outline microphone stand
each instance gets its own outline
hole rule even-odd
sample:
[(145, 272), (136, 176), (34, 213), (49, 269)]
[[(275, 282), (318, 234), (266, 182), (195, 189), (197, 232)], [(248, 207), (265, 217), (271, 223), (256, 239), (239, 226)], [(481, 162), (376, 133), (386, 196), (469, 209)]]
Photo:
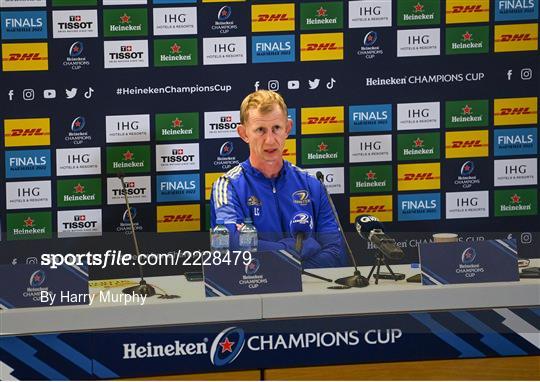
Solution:
[(354, 268), (354, 272), (352, 276), (342, 278), (335, 280), (336, 284), (352, 287), (359, 287), (357, 288), (365, 287), (369, 285), (369, 279), (362, 276), (358, 269), (357, 264), (351, 249), (347, 241), (334, 204), (332, 199), (325, 185), (324, 184), (324, 180), (321, 172), (317, 172), (316, 177), (320, 182), (329, 202), (336, 221), (338, 225), (339, 231), (346, 246), (347, 252), (353, 264)]
[[(333, 281), (332, 279), (326, 278), (312, 273), (304, 270), (303, 266), (303, 262), (301, 259), (302, 268), (301, 273), (304, 275), (321, 280), (323, 281), (332, 283)], [(302, 251), (303, 247), (303, 240), (299, 240), (301, 241), (297, 241), (297, 245), (295, 249), (299, 256)]]
[(381, 265), (384, 265), (388, 270), (392, 277), (393, 277), (394, 281), (399, 281), (398, 277), (396, 275), (391, 268), (386, 262), (384, 254), (377, 250), (376, 261), (374, 265), (372, 267), (368, 275), (367, 279), (369, 280), (373, 274), (376, 268), (376, 272), (374, 276), (375, 282), (376, 286), (377, 285), (380, 277), (380, 271)]
[[(144, 296), (153, 296), (157, 294), (154, 287), (147, 283), (144, 279), (143, 269), (142, 264), (138, 262), (139, 269), (139, 273), (141, 278), (138, 285), (131, 287), (126, 288), (121, 291), (125, 294), (130, 294)], [(124, 181), (124, 177), (122, 174), (118, 174), (118, 178), (119, 178), (121, 182), (130, 223), (133, 242), (137, 260), (139, 257), (140, 253), (132, 216)]]

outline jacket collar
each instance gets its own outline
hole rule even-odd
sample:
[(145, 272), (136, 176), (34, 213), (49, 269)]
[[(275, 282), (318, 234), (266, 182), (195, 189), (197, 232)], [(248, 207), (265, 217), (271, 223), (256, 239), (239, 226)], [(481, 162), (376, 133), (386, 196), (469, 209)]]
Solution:
[[(252, 175), (259, 178), (265, 179), (272, 180), (272, 179), (266, 178), (261, 172), (251, 165), (249, 158), (240, 164), (245, 171), (251, 175)], [(278, 178), (273, 178), (274, 180), (278, 180), (279, 179), (284, 175), (285, 175), (291, 166), (291, 163), (286, 160), (283, 160), (283, 165), (277, 177)]]

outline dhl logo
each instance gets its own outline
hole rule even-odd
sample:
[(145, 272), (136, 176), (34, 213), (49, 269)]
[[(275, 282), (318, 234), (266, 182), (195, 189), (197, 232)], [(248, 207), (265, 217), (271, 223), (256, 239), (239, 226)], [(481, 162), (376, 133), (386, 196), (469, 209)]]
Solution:
[(214, 182), (224, 173), (205, 173), (205, 200), (210, 200), (212, 189)]
[(344, 106), (332, 106), (329, 107), (301, 108), (301, 116), (302, 134), (314, 134), (337, 133), (344, 133)]
[(343, 33), (321, 33), (319, 34), (302, 34), (300, 37), (300, 44), (301, 46), (300, 51), (301, 61), (339, 60), (343, 60), (343, 52), (344, 48), (343, 39)]
[(494, 99), (494, 125), (497, 126), (530, 124), (536, 124), (538, 119), (537, 116), (538, 112), (537, 107), (538, 97), (525, 97), (521, 98), (514, 98)]
[(388, 222), (392, 221), (393, 208), (391, 195), (383, 195), (376, 198), (370, 196), (366, 197), (350, 197), (350, 222), (353, 223), (358, 215), (367, 214), (375, 216), (381, 221)]
[(489, 136), (487, 130), (478, 130), (474, 131), (450, 132), (446, 132), (446, 158), (484, 157), (489, 156)]
[(425, 163), (423, 164), (408, 164), (398, 165), (398, 191), (421, 190), (440, 189), (440, 163)]
[(478, 0), (474, 1), (464, 0), (447, 0), (446, 5), (446, 24), (459, 23), (489, 22), (489, 0)]
[(157, 206), (157, 232), (175, 232), (196, 231), (200, 231), (200, 206), (192, 204), (193, 205), (162, 206)]
[(495, 26), (494, 39), (495, 43), (494, 48), (495, 53), (496, 52), (525, 51), (536, 50), (538, 49), (538, 24), (533, 23), (529, 24), (497, 25)]
[(4, 122), (4, 128), (5, 147), (31, 146), (43, 146), (50, 145), (50, 118), (30, 118), (28, 119), (6, 119)]
[(12, 71), (33, 71), (48, 70), (48, 43), (14, 43), (12, 44), (2, 44), (2, 69), (7, 72)]
[(288, 3), (286, 4), (274, 4), (252, 5), (252, 15), (255, 15), (252, 19), (252, 31), (255, 32), (282, 31), (293, 31), (295, 28), (295, 11), (293, 3)]
[(285, 144), (283, 152), (283, 157), (288, 161), (293, 164), (297, 164), (296, 155), (296, 140), (294, 139), (286, 139)]

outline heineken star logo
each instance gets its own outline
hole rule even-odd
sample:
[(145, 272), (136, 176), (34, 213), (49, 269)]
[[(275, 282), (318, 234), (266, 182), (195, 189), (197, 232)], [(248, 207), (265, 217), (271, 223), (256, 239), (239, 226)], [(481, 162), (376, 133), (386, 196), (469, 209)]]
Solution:
[(368, 180), (372, 180), (376, 179), (376, 173), (371, 170), (369, 170), (366, 174)]
[(85, 187), (79, 183), (75, 186), (74, 187), (75, 193), (84, 193), (84, 191)]
[(466, 33), (462, 35), (464, 41), (471, 41), (472, 37), (472, 34), (471, 33), (467, 31)]
[(25, 227), (33, 227), (34, 221), (31, 217), (27, 217), (24, 221)]
[(125, 13), (123, 14), (125, 15), (120, 16), (120, 20), (122, 24), (129, 23), (131, 18), (131, 16), (130, 16)]
[(175, 119), (171, 121), (172, 125), (172, 127), (177, 128), (181, 126), (183, 121), (181, 120), (177, 117)]
[(472, 108), (468, 105), (464, 105), (466, 106), (462, 108), (463, 114), (470, 115), (472, 111)]
[(415, 147), (421, 147), (423, 146), (423, 142), (425, 142), (419, 138), (417, 138), (417, 139), (413, 141), (415, 145)]
[(125, 161), (132, 160), (133, 160), (133, 158), (134, 154), (132, 153), (129, 150), (127, 151), (126, 152), (122, 154)]
[(222, 349), (221, 348), (221, 353), (228, 352), (232, 352), (232, 346), (236, 343), (231, 341), (226, 337), (224, 341), (219, 343)]
[(171, 49), (171, 53), (176, 54), (178, 54), (180, 52), (181, 48), (181, 46), (180, 46), (175, 43), (169, 48)]
[(511, 196), (512, 203), (515, 204), (519, 203), (521, 199), (517, 194), (513, 194), (515, 195)]
[(317, 11), (317, 16), (320, 17), (326, 16), (327, 12), (328, 11), (321, 6)]
[(423, 12), (423, 8), (425, 7), (418, 2), (414, 7), (414, 12)]
[(329, 150), (328, 149), (328, 145), (323, 142), (321, 142), (318, 146), (318, 151), (320, 152)]

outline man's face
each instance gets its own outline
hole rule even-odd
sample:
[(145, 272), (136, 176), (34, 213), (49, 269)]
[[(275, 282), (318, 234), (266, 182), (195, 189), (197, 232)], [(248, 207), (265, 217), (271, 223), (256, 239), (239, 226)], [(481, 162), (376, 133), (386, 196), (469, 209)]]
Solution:
[(263, 114), (255, 109), (249, 109), (248, 118), (246, 122), (238, 127), (238, 132), (240, 136), (250, 146), (250, 158), (259, 161), (263, 161), (268, 163), (277, 162), (281, 163), (285, 141), (292, 128), (292, 121), (288, 119), (286, 114), (276, 105), (271, 112)]

